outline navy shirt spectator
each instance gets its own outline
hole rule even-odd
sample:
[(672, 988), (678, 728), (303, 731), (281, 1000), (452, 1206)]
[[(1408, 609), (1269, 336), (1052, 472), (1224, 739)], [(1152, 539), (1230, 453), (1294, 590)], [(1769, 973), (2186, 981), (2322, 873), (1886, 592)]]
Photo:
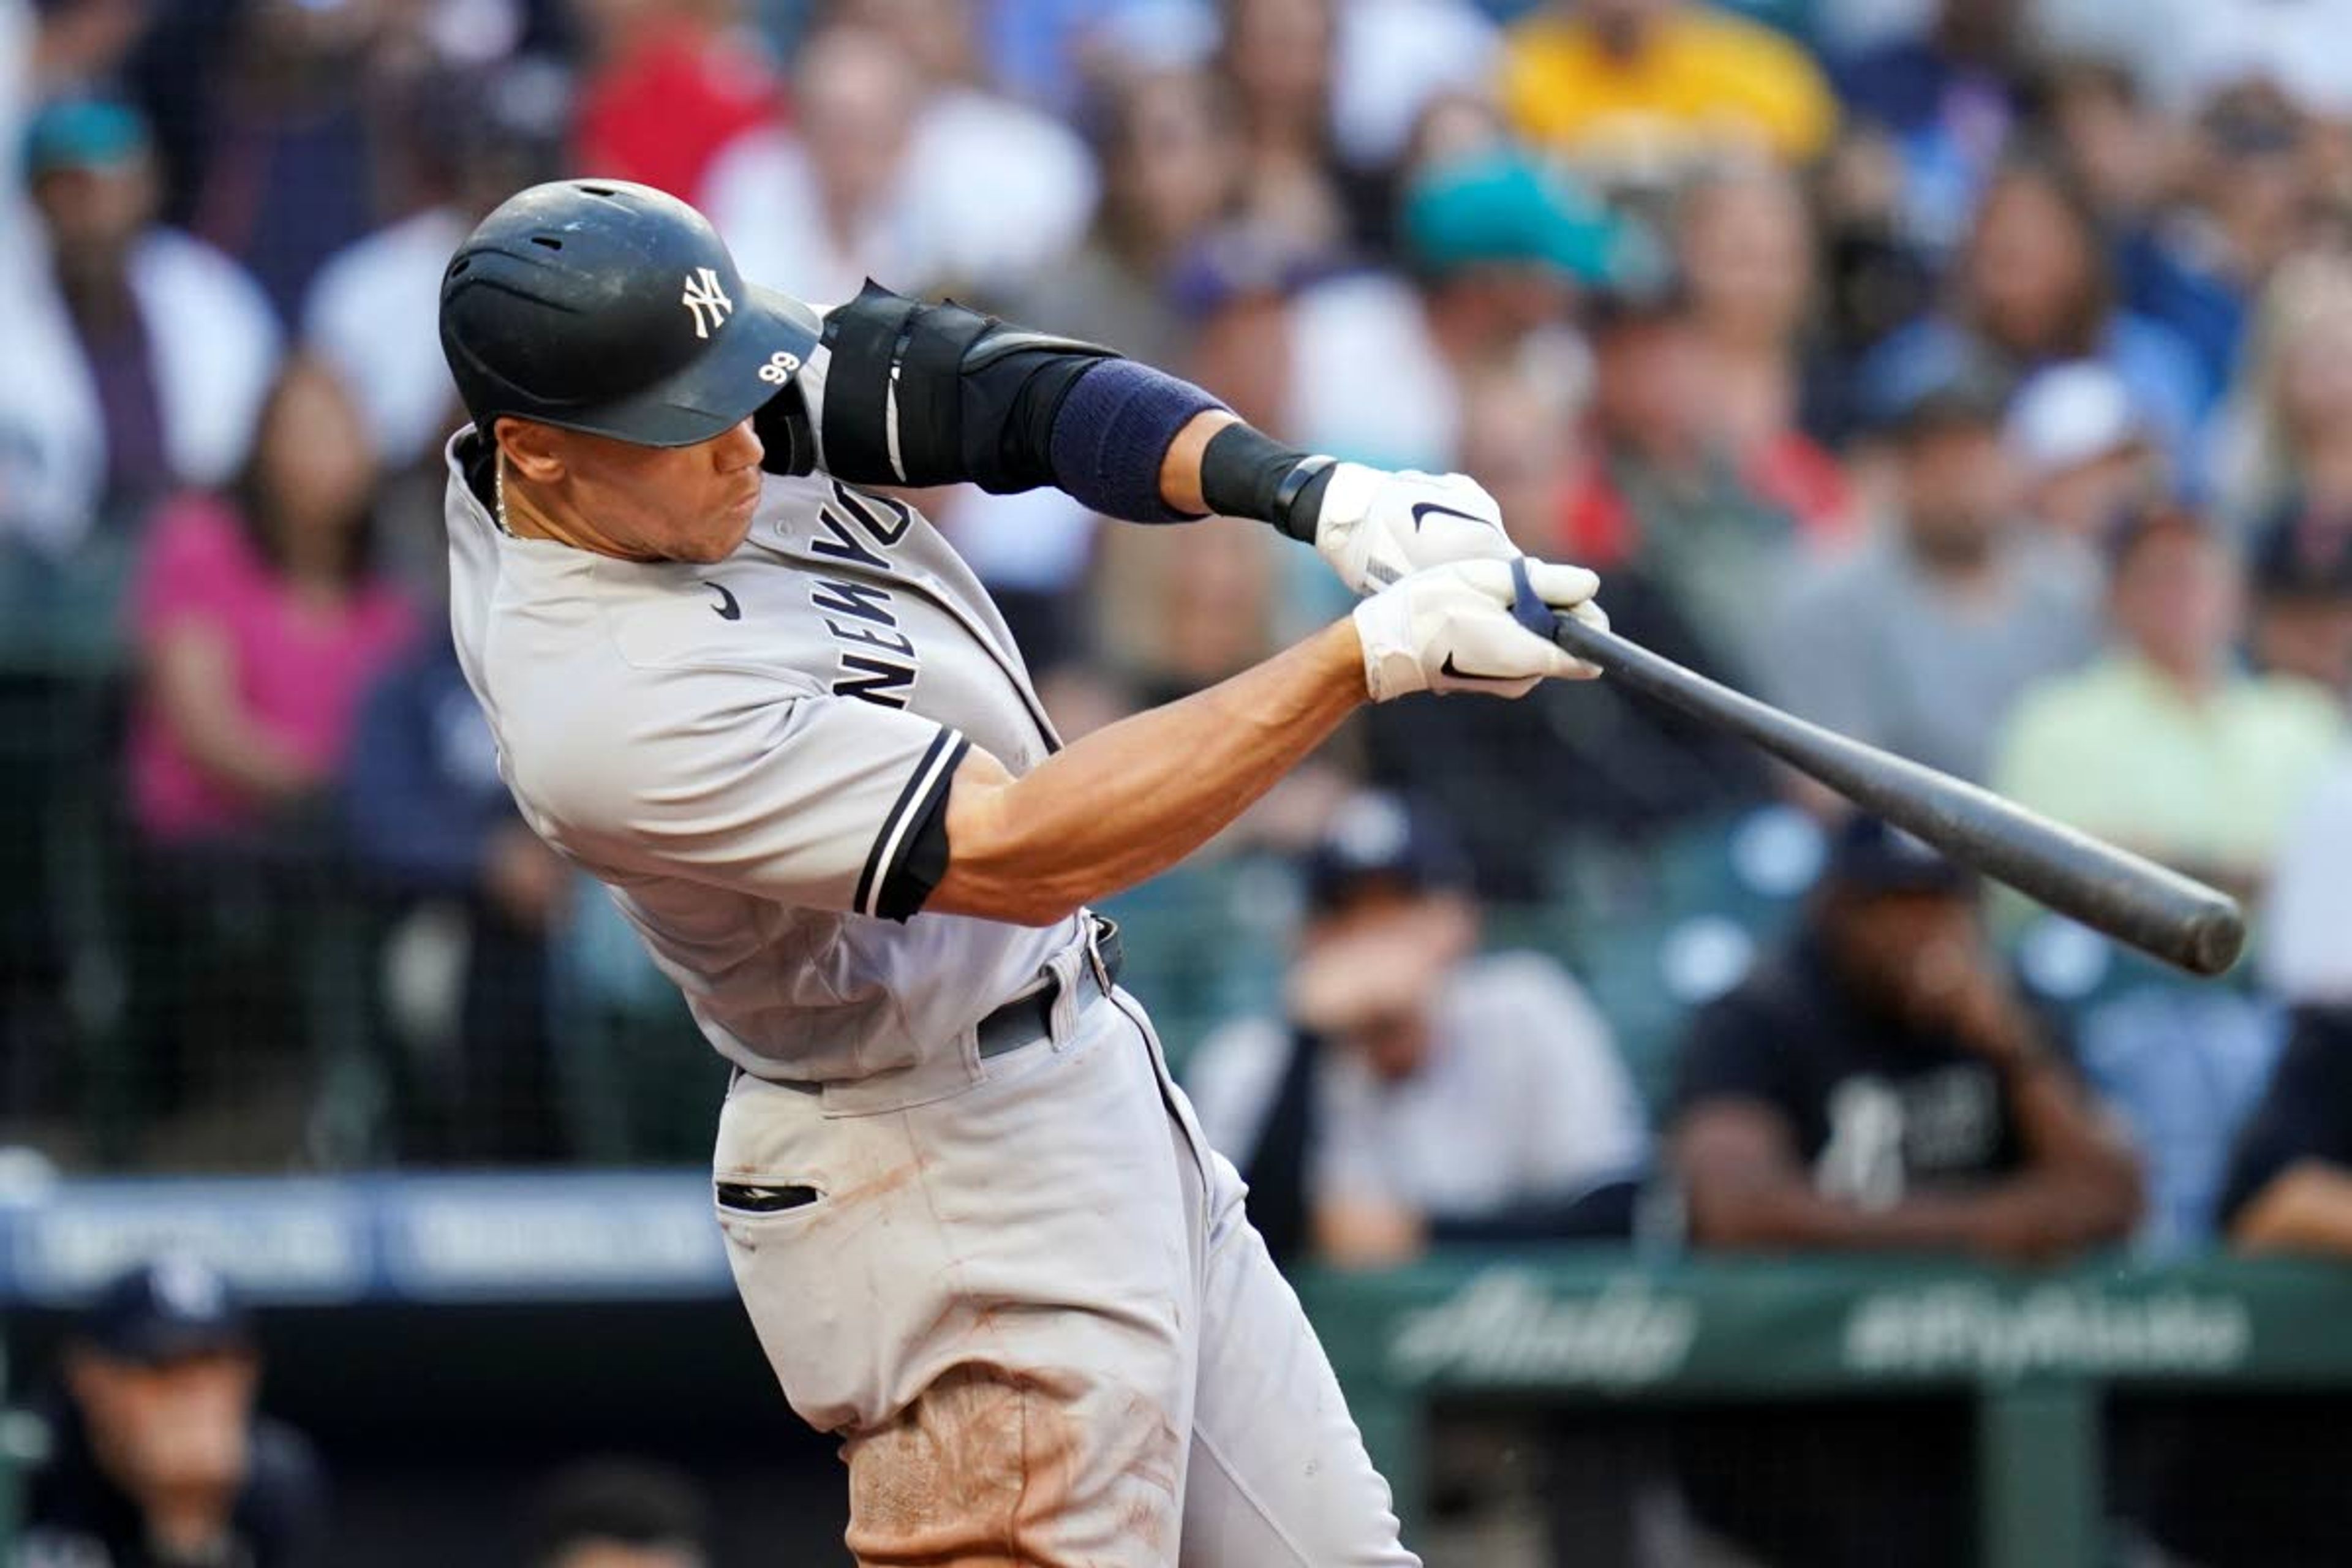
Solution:
[[(1685, 1197), (1693, 1245), (1707, 1249), (1959, 1250), (2017, 1262), (2050, 1261), (2124, 1237), (2140, 1205), (2137, 1163), (1990, 956), (1980, 932), (1970, 879), (1921, 844), (1869, 817), (1853, 817), (1839, 829), (1824, 880), (1792, 948), (1699, 1016), (1685, 1047), (1670, 1135), (1672, 1163)], [(1675, 1435), (1685, 1489), (1698, 1519), (1769, 1561), (1833, 1568), (1899, 1562), (1918, 1566), (1969, 1561), (1965, 1430), (1872, 1408), (1842, 1413), (1754, 1411), (1695, 1423)], [(1769, 1488), (1745, 1484), (1738, 1455), (1779, 1453)]]
[(29, 1479), (25, 1530), (11, 1562), (30, 1568), (59, 1563), (101, 1568), (298, 1568), (317, 1563), (325, 1514), (324, 1483), (308, 1442), (292, 1429), (255, 1412), (259, 1362), (250, 1321), (215, 1272), (191, 1258), (173, 1255), (136, 1268), (108, 1285), (75, 1327), (66, 1352), (62, 1393), (51, 1405), (51, 1455)]

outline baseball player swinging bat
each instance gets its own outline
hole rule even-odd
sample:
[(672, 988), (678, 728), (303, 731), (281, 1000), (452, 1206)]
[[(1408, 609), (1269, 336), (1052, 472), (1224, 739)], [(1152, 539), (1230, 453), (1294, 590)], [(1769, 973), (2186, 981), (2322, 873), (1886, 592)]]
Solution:
[(1632, 689), (1742, 737), (1957, 859), (1986, 872), (2061, 912), (2198, 975), (2218, 975), (2231, 967), (2244, 944), (2244, 921), (2236, 901), (2214, 889), (2042, 816), (1978, 786), (1805, 721), (1726, 687), (1590, 622), (1557, 613), (1536, 595), (1523, 564), (1515, 563), (1515, 616), (1521, 623)]

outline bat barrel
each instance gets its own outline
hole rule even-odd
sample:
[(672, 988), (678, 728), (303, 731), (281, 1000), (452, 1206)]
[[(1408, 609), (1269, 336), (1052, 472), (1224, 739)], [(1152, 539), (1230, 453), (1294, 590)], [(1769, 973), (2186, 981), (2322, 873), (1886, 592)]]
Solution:
[(1984, 789), (1810, 722), (1711, 680), (1634, 643), (1568, 616), (1555, 616), (1554, 639), (1567, 650), (1600, 668), (1617, 682), (1741, 736), (1953, 858), (2025, 893), (2053, 909), (2194, 973), (2216, 976), (2233, 965), (2244, 944), (2244, 919), (2236, 902), (2215, 889), (2037, 814)]

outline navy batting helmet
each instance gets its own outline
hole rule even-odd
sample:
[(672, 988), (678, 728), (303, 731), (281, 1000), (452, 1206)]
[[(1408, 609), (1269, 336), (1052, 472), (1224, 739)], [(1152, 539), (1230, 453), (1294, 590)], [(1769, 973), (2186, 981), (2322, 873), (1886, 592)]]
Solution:
[(788, 297), (744, 281), (715, 229), (694, 207), (646, 185), (589, 179), (542, 184), (511, 196), (484, 218), (454, 256), (443, 278), (438, 313), (442, 345), (466, 407), (485, 436), (499, 416), (511, 416), (647, 446), (681, 447), (718, 437), (761, 407), (793, 378), (818, 340), (822, 326), (813, 310)]

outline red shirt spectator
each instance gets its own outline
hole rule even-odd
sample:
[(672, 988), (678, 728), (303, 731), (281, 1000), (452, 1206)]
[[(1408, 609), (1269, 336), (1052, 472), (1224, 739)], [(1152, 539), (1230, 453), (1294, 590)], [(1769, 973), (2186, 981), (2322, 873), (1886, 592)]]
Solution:
[(776, 119), (782, 100), (776, 73), (740, 37), (686, 17), (667, 16), (662, 26), (646, 26), (617, 48), (583, 89), (577, 119), (579, 167), (591, 174), (642, 183), (693, 201), (714, 156), (732, 137)]

